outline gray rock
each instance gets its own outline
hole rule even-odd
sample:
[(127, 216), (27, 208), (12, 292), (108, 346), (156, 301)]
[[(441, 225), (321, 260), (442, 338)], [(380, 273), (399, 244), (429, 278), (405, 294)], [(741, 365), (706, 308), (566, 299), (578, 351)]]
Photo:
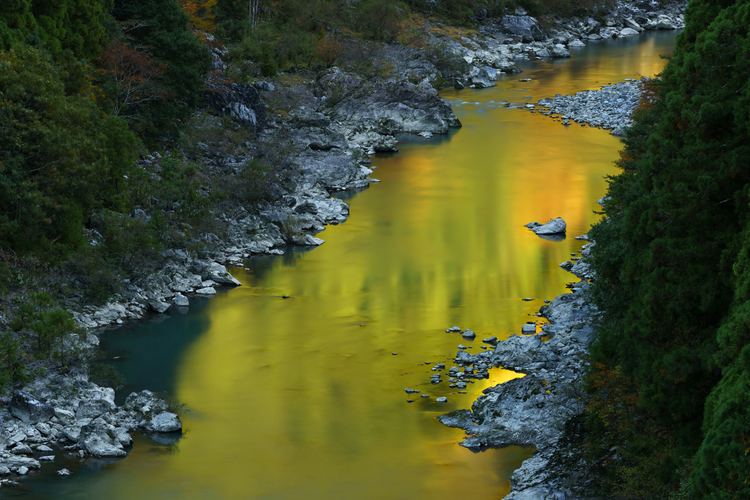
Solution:
[(447, 397), (438, 397), (436, 400), (436, 402), (441, 403), (447, 403)]
[(98, 399), (100, 400), (83, 401), (76, 410), (76, 419), (80, 420), (85, 419), (94, 419), (113, 410), (113, 406), (112, 403), (106, 400)]
[(25, 467), (26, 466), (22, 466), (18, 468), (17, 473), (20, 475), (25, 475), (29, 472), (29, 468)]
[(74, 423), (75, 419), (75, 414), (71, 411), (59, 408), (54, 408), (55, 416), (59, 419), (61, 423), (66, 424), (70, 424)]
[(198, 295), (205, 296), (212, 296), (216, 295), (216, 291), (214, 288), (210, 287), (199, 288), (195, 293)]
[(55, 414), (54, 409), (51, 405), (41, 402), (28, 393), (16, 390), (11, 400), (9, 408), (11, 415), (27, 424), (34, 424), (40, 422), (48, 422)]
[(161, 314), (165, 312), (170, 308), (170, 304), (166, 302), (158, 300), (149, 300), (149, 305), (154, 312)]
[(11, 453), (15, 455), (32, 455), (33, 452), (29, 446), (25, 444), (19, 443), (12, 450), (11, 448)]
[(154, 432), (165, 433), (178, 432), (182, 430), (182, 425), (180, 419), (176, 414), (169, 412), (162, 412), (141, 423), (141, 427), (148, 432)]
[(179, 307), (188, 307), (189, 305), (189, 299), (180, 293), (177, 293), (174, 298), (174, 304)]
[(154, 413), (159, 413), (167, 410), (167, 404), (150, 391), (144, 390), (138, 393), (131, 393), (126, 399), (124, 406), (125, 410), (138, 412), (141, 415), (148, 415)]
[(462, 333), (462, 337), (463, 337), (467, 339), (474, 339), (476, 336), (475, 332), (469, 329), (467, 329), (463, 332)]
[(82, 427), (79, 442), (82, 447), (86, 452), (95, 457), (124, 457), (128, 454), (122, 449), (122, 445), (111, 436), (106, 427), (98, 425), (87, 425)]
[(566, 231), (566, 224), (564, 220), (558, 217), (542, 225), (537, 222), (532, 222), (524, 226), (532, 230), (535, 234), (542, 235), (549, 235), (564, 234)]
[(66, 468), (62, 468), (64, 469), (61, 469), (56, 472), (59, 476), (63, 477), (67, 477), (71, 475), (70, 471)]
[(214, 280), (217, 283), (228, 284), (238, 286), (242, 284), (237, 280), (227, 271), (225, 266), (222, 265), (215, 262), (211, 262), (208, 267), (206, 279)]
[(506, 15), (501, 22), (502, 29), (507, 33), (521, 36), (524, 42), (540, 41), (544, 40), (545, 36), (538, 22), (535, 18), (527, 16), (522, 16)]

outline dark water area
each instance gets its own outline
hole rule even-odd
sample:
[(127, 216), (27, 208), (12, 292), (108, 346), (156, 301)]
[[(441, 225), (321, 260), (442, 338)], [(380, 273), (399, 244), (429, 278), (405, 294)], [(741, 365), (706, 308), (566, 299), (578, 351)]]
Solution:
[[(567, 60), (521, 62), (524, 74), (503, 76), (492, 89), (442, 91), (465, 126), (449, 135), (426, 140), (415, 136), (401, 137), (399, 154), (373, 156), (374, 177), (383, 181), (362, 192), (341, 194), (351, 204), (349, 221), (319, 234), (327, 243), (317, 249), (292, 249), (282, 257), (256, 257), (232, 272), (244, 286), (223, 290), (213, 299), (193, 300), (186, 315), (172, 309), (164, 316), (103, 333), (101, 338), (113, 363), (129, 381), (117, 399), (137, 390), (165, 391), (187, 405), (183, 438), (175, 443), (159, 443), (138, 434), (130, 456), (121, 461), (67, 460), (61, 455), (16, 489), (2, 489), (5, 497), (72, 499), (242, 498), (253, 499), (500, 499), (509, 492), (509, 477), (534, 448), (514, 446), (474, 453), (457, 445), (464, 432), (440, 425), (437, 415), (469, 405), (484, 389), (520, 375), (502, 369), (492, 370), (490, 379), (470, 384), (465, 393), (428, 382), (434, 362), (450, 362), (461, 343), (478, 353), (484, 337), (515, 335), (542, 303), (562, 293), (573, 277), (556, 266), (580, 250), (582, 242), (574, 239), (598, 220), (596, 200), (606, 192), (604, 176), (613, 174), (620, 142), (606, 131), (574, 125), (567, 127), (538, 114), (503, 107), (499, 102), (528, 102), (660, 72), (665, 61), (658, 56), (672, 51), (674, 32), (653, 32), (639, 37), (590, 43)], [(558, 242), (539, 238), (522, 226), (560, 216), (568, 223), (568, 237)], [(454, 324), (478, 332), (474, 342), (443, 332)], [(406, 387), (415, 388), (430, 396), (407, 403)], [(58, 479), (53, 472), (65, 466), (73, 471), (71, 478)], [(448, 404), (434, 401), (444, 395)]]

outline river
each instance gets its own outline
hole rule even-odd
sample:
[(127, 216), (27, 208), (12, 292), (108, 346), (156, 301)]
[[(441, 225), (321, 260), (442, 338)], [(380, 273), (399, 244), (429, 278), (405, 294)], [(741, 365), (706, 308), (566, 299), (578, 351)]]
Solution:
[[(294, 249), (282, 257), (250, 259), (245, 268), (231, 270), (244, 286), (222, 291), (214, 299), (194, 301), (188, 314), (171, 313), (166, 320), (131, 325), (103, 334), (102, 340), (129, 384), (117, 397), (145, 388), (170, 393), (190, 409), (183, 416), (185, 435), (175, 443), (157, 443), (139, 434), (129, 457), (121, 461), (59, 459), (17, 488), (2, 490), (7, 497), (70, 499), (242, 498), (251, 499), (499, 499), (509, 492), (509, 476), (534, 447), (512, 447), (475, 453), (457, 445), (464, 432), (439, 425), (436, 415), (468, 406), (484, 389), (517, 375), (498, 368), (460, 394), (445, 381), (435, 387), (428, 382), (434, 362), (448, 362), (462, 342), (479, 352), (484, 337), (514, 335), (543, 302), (565, 292), (565, 284), (575, 278), (556, 266), (578, 252), (582, 243), (574, 239), (598, 220), (596, 200), (602, 196), (621, 142), (606, 132), (576, 124), (566, 127), (539, 114), (498, 106), (499, 101), (528, 102), (659, 72), (674, 45), (675, 32), (653, 32), (640, 37), (598, 42), (573, 51), (572, 59), (521, 63), (524, 74), (504, 76), (493, 89), (442, 91), (465, 126), (445, 137), (404, 139), (398, 154), (374, 156), (374, 177), (383, 181), (349, 197), (350, 219), (319, 234), (327, 243), (313, 250)], [(522, 226), (531, 221), (544, 222), (559, 215), (568, 222), (568, 237), (562, 241), (542, 240)], [(473, 343), (443, 330), (455, 325), (478, 332)], [(60, 480), (53, 471), (68, 466), (74, 476)], [(430, 396), (406, 395), (407, 386)], [(434, 402), (440, 395), (448, 398), (447, 405)]]

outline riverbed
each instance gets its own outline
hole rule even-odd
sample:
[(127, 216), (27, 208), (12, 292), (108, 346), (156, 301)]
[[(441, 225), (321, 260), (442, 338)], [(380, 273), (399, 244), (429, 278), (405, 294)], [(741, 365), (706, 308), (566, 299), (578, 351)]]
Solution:
[[(431, 367), (455, 355), (459, 343), (477, 353), (484, 337), (515, 335), (542, 303), (564, 292), (571, 275), (556, 266), (578, 252), (582, 242), (572, 239), (598, 220), (596, 201), (606, 190), (605, 176), (613, 174), (620, 141), (605, 131), (574, 124), (566, 127), (542, 115), (504, 107), (501, 102), (525, 103), (659, 72), (674, 44), (675, 32), (654, 32), (638, 37), (598, 42), (573, 50), (572, 59), (521, 63), (523, 74), (503, 76), (492, 89), (442, 91), (465, 126), (445, 137), (403, 137), (398, 154), (373, 156), (374, 177), (382, 181), (346, 198), (351, 207), (348, 221), (318, 234), (327, 242), (316, 250), (295, 249), (280, 257), (259, 257), (232, 271), (244, 286), (225, 290), (212, 299), (194, 302), (186, 315), (171, 310), (168, 316), (106, 332), (101, 339), (129, 383), (118, 395), (145, 388), (168, 392), (186, 405), (183, 438), (174, 443), (157, 443), (139, 435), (128, 458), (114, 462), (59, 459), (17, 488), (2, 491), (9, 497), (72, 499), (84, 498), (413, 499), (498, 499), (508, 493), (510, 473), (534, 451), (532, 447), (512, 447), (475, 453), (457, 445), (464, 432), (438, 424), (436, 415), (469, 406), (483, 389), (518, 375), (497, 368), (488, 379), (469, 385), (464, 395), (448, 387), (447, 375), (439, 385), (430, 384)], [(562, 216), (568, 224), (568, 237), (561, 242), (539, 238), (522, 226), (531, 221), (542, 222)], [(477, 331), (477, 340), (469, 341), (444, 330), (455, 325)], [(53, 471), (65, 466), (74, 473), (69, 479), (56, 478)], [(405, 388), (421, 390), (420, 394), (406, 394)], [(447, 396), (446, 405), (434, 401)]]

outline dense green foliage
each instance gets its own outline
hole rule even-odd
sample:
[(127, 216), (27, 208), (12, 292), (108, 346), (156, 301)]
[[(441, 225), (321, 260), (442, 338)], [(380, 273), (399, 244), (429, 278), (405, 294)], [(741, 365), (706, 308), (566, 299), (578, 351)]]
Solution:
[(666, 449), (641, 448), (641, 458), (658, 462), (656, 473), (664, 484), (676, 484), (683, 463), (699, 449), (693, 476), (694, 492), (712, 498), (746, 498), (748, 459), (744, 454), (748, 416), (747, 352), (743, 350), (748, 341), (748, 278), (745, 274), (749, 241), (750, 143), (750, 37), (750, 1), (700, 1), (691, 2), (686, 13), (686, 29), (680, 36), (674, 57), (665, 67), (656, 104), (640, 112), (638, 123), (630, 130), (621, 162), (624, 172), (611, 180), (605, 222), (598, 224), (590, 233), (597, 241), (592, 260), (598, 275), (594, 288), (596, 304), (604, 310), (599, 339), (592, 352), (593, 360), (617, 368), (636, 384), (640, 408), (647, 412), (649, 421), (671, 437), (673, 444)]
[(0, 179), (0, 244), (18, 250), (43, 250), (55, 245), (64, 248), (73, 248), (81, 244), (83, 220), (99, 207), (117, 207), (120, 202), (119, 185), (134, 161), (135, 138), (122, 120), (104, 116), (98, 109), (93, 98), (87, 67), (71, 59), (54, 63), (45, 52), (21, 45), (0, 55)]
[(93, 59), (98, 56), (107, 38), (105, 27), (111, 6), (111, 0), (60, 0), (52, 2), (48, 0), (4, 0), (0, 6), (0, 49), (7, 49), (18, 43), (37, 40), (49, 51), (56, 54), (65, 49), (70, 50), (82, 58)]

